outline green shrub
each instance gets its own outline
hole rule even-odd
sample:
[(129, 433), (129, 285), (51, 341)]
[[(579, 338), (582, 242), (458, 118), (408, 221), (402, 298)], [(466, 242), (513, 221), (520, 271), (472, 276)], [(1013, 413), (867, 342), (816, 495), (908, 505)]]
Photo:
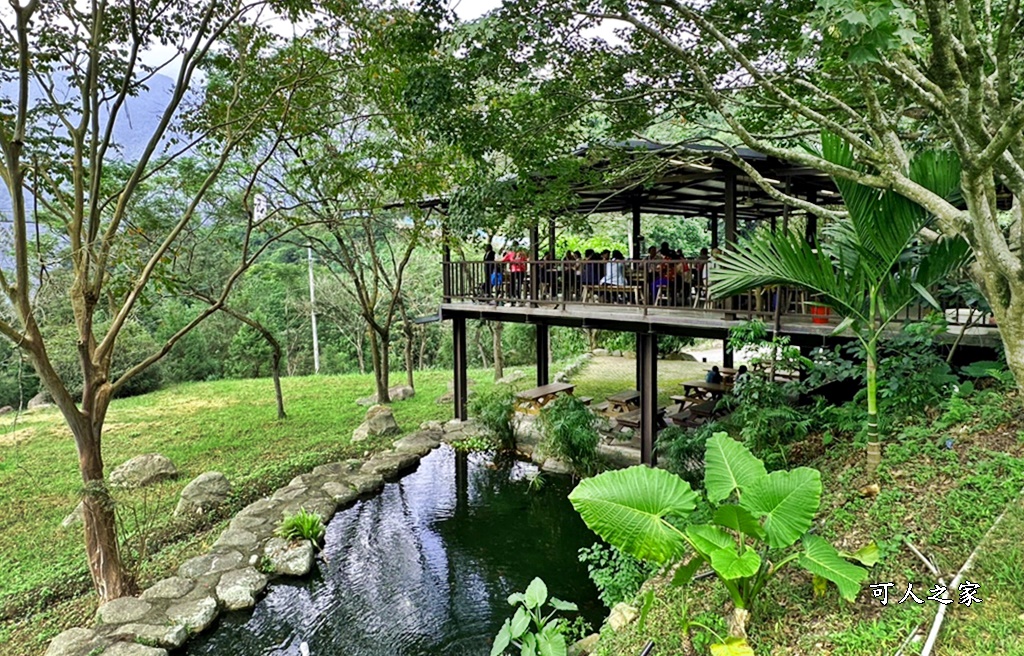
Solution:
[(603, 539), (635, 557), (661, 566), (690, 556), (688, 562), (677, 570), (672, 583), (686, 586), (700, 566), (710, 566), (732, 600), (734, 608), (729, 634), (744, 637), (748, 615), (762, 599), (766, 584), (790, 563), (836, 584), (843, 599), (853, 602), (868, 574), (864, 568), (849, 563), (829, 542), (811, 531), (823, 492), (819, 471), (807, 467), (771, 472), (742, 444), (718, 432), (707, 441), (704, 499), (713, 512), (710, 523), (698, 523), (693, 512), (700, 500), (689, 484), (667, 471), (641, 466), (606, 473), (582, 481), (568, 497), (589, 528)]
[(498, 386), (492, 390), (474, 397), (470, 405), (470, 410), (473, 417), (491, 433), (499, 448), (503, 450), (514, 450), (516, 446), (516, 438), (514, 426), (512, 422), (515, 410), (515, 398), (513, 390), (506, 386)]
[[(508, 603), (517, 609), (513, 617), (505, 620), (504, 624), (496, 636), (489, 656), (498, 656), (510, 653), (518, 653), (523, 656), (540, 654), (544, 655), (567, 654), (567, 638), (572, 631), (572, 627), (565, 618), (555, 617), (558, 612), (571, 612), (579, 610), (575, 604), (548, 596), (547, 587), (540, 578), (535, 578), (523, 593), (515, 593), (509, 596)], [(551, 610), (546, 612), (544, 606), (549, 606)]]
[(784, 467), (786, 462), (784, 445), (806, 437), (813, 424), (813, 414), (794, 406), (786, 385), (781, 385), (756, 374), (749, 374), (734, 387), (733, 395), (736, 406), (729, 421), (739, 427), (739, 433), (747, 447), (771, 469)]
[(284, 519), (275, 531), (275, 535), (287, 540), (309, 540), (316, 545), (320, 544), (324, 537), (326, 530), (323, 520), (318, 514), (301, 509), (297, 513)]
[(589, 576), (599, 591), (599, 597), (606, 607), (611, 608), (620, 602), (628, 602), (635, 596), (645, 581), (657, 571), (657, 567), (642, 561), (612, 546), (596, 543), (592, 547), (579, 549), (579, 562), (587, 564)]
[(554, 455), (566, 462), (580, 475), (592, 475), (599, 469), (597, 447), (600, 436), (596, 427), (596, 419), (587, 406), (574, 396), (566, 395), (560, 397), (547, 406), (542, 412), (542, 428), (548, 444)]
[(676, 426), (667, 427), (658, 434), (656, 446), (659, 466), (676, 474), (688, 482), (695, 488), (703, 487), (705, 446), (707, 438), (712, 434), (715, 424), (711, 423), (692, 429), (686, 429)]

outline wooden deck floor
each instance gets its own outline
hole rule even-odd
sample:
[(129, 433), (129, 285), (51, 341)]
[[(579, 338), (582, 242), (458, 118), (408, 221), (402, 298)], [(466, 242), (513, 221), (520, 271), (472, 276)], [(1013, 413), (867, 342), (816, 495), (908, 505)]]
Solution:
[[(607, 304), (596, 305), (574, 304), (553, 306), (541, 304), (536, 308), (526, 305), (488, 304), (468, 301), (442, 304), (440, 308), (441, 319), (457, 318), (564, 326), (634, 332), (667, 334), (703, 338), (722, 339), (726, 337), (730, 328), (755, 316), (747, 311), (738, 311), (734, 318), (729, 318), (721, 311), (671, 307), (637, 307)], [(850, 338), (832, 335), (840, 320), (832, 316), (827, 324), (815, 323), (806, 315), (782, 317), (782, 333), (789, 336), (793, 344), (803, 346), (816, 346)], [(998, 329), (993, 326), (980, 326), (967, 329), (961, 343), (965, 345), (991, 347), (998, 345), (1000, 340)], [(950, 326), (949, 331), (939, 340), (952, 342), (959, 336), (961, 326)], [(769, 325), (771, 317), (761, 317)]]

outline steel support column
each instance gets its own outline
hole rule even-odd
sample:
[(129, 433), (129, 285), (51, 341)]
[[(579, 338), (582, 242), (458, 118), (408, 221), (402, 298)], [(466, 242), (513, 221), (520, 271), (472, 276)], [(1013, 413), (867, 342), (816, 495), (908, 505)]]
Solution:
[(454, 412), (455, 418), (465, 422), (468, 418), (468, 386), (467, 363), (466, 319), (462, 317), (453, 317), (452, 321), (453, 333), (454, 387)]
[(536, 377), (537, 387), (549, 384), (550, 380), (550, 330), (548, 325), (544, 324), (535, 324), (536, 346)]
[(655, 333), (638, 334), (640, 349), (637, 355), (638, 361), (642, 361), (642, 383), (639, 388), (641, 413), (640, 422), (641, 463), (653, 466), (657, 463), (654, 448), (658, 426), (658, 418), (657, 413), (658, 405), (657, 370), (658, 337)]
[(734, 356), (733, 352), (729, 347), (727, 338), (723, 340), (723, 366), (725, 367), (732, 368), (734, 365)]

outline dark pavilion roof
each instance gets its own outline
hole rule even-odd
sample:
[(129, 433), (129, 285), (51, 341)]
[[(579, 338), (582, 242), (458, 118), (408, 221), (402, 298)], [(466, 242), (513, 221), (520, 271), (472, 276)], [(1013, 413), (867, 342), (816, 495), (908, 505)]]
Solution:
[[(595, 159), (587, 168), (594, 173), (613, 172), (615, 165), (604, 153), (628, 156), (635, 161), (646, 158), (646, 172), (642, 177), (624, 178), (595, 185), (578, 184), (574, 190), (580, 202), (566, 211), (586, 214), (628, 212), (638, 208), (641, 213), (685, 216), (720, 217), (724, 214), (726, 201), (726, 177), (736, 175), (736, 217), (739, 221), (771, 218), (784, 214), (784, 204), (770, 197), (741, 170), (714, 154), (726, 152), (723, 147), (704, 144), (667, 145), (645, 140), (631, 140), (578, 149), (573, 155)], [(781, 191), (804, 198), (811, 195), (823, 204), (842, 204), (837, 190), (828, 175), (816, 170), (786, 162), (749, 149), (739, 148), (732, 151), (771, 181)], [(449, 198), (432, 198), (420, 201), (420, 207), (447, 212)]]
[[(584, 213), (603, 212), (628, 212), (638, 205), (640, 213), (707, 217), (724, 215), (726, 201), (726, 177), (736, 175), (736, 214), (738, 220), (753, 220), (781, 216), (784, 212), (784, 204), (772, 198), (741, 170), (723, 159), (716, 158), (714, 154), (726, 152), (723, 147), (704, 144), (666, 145), (644, 140), (631, 140), (598, 147), (598, 152), (614, 149), (657, 159), (658, 172), (646, 180), (638, 182), (625, 180), (617, 184), (591, 188), (576, 188), (580, 201), (573, 211)], [(796, 165), (744, 147), (731, 150), (755, 169), (781, 191), (803, 198), (811, 196), (822, 204), (842, 204), (837, 189), (828, 175), (814, 169)], [(577, 150), (574, 154), (581, 157), (589, 156), (594, 149), (587, 147)], [(610, 166), (610, 160), (604, 158), (591, 166), (597, 168)]]

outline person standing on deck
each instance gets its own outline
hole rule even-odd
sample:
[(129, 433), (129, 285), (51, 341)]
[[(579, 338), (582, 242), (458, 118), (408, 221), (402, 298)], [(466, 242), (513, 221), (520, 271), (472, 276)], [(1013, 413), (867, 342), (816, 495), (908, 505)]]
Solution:
[(491, 280), (495, 270), (495, 264), (496, 254), (490, 241), (488, 241), (485, 248), (485, 252), (483, 257), (484, 265), (485, 279), (484, 286), (486, 290), (486, 295), (491, 297), (492, 287)]

